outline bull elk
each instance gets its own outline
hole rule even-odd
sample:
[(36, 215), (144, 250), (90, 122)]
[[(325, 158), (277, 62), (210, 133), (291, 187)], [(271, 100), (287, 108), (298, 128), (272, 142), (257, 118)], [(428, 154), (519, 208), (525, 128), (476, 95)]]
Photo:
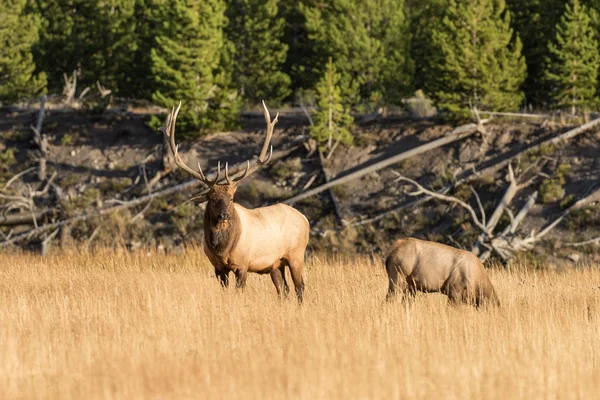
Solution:
[(197, 171), (185, 164), (179, 155), (175, 139), (175, 128), (177, 116), (182, 103), (172, 111), (167, 121), (167, 126), (159, 128), (166, 137), (176, 165), (205, 184), (209, 189), (189, 199), (199, 204), (208, 202), (204, 213), (204, 252), (215, 269), (215, 273), (223, 287), (228, 287), (230, 271), (235, 273), (236, 287), (244, 289), (248, 272), (270, 275), (279, 295), (287, 295), (289, 291), (285, 276), (285, 265), (289, 268), (299, 302), (302, 302), (304, 287), (302, 272), (304, 263), (304, 254), (309, 238), (309, 222), (303, 214), (288, 205), (280, 204), (253, 209), (248, 209), (234, 202), (234, 195), (240, 182), (269, 162), (272, 155), (272, 147), (270, 143), (274, 127), (278, 120), (278, 113), (272, 122), (269, 112), (263, 101), (264, 113), (267, 126), (265, 140), (257, 161), (251, 167), (249, 160), (243, 174), (238, 177), (230, 177), (227, 162), (225, 166), (225, 181), (220, 183), (221, 163), (218, 163), (216, 179), (212, 180), (206, 179), (199, 162)]
[(413, 297), (417, 291), (428, 292), (440, 292), (448, 296), (449, 300), (454, 303), (461, 302), (478, 306), (486, 303), (499, 306), (499, 300), (482, 264), (478, 258), (470, 252), (434, 242), (420, 240), (411, 238), (397, 240), (388, 250), (386, 256), (386, 269), (389, 280), (387, 299), (391, 300), (398, 292)]

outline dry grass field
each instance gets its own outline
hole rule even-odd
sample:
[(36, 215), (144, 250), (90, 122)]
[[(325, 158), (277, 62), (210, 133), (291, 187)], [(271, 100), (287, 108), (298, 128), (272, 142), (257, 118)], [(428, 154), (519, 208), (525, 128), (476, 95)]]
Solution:
[(293, 296), (282, 302), (277, 298), (269, 276), (250, 275), (246, 291), (221, 290), (206, 259), (196, 249), (182, 255), (153, 255), (106, 250), (44, 257), (0, 254), (0, 399), (210, 399), (222, 398), (377, 399), (381, 398), (534, 399), (596, 399), (600, 390), (600, 268), (592, 267), (563, 272), (493, 270), (490, 275), (504, 305), (499, 309), (476, 309), (466, 306), (448, 306), (443, 295), (419, 295), (415, 302), (383, 304), (387, 285), (384, 267), (362, 258), (348, 260), (311, 258), (307, 264), (305, 304), (299, 308)]

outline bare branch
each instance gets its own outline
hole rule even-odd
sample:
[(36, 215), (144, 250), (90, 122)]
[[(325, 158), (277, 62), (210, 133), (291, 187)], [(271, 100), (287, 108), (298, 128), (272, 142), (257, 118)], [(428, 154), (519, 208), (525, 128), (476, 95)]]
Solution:
[(65, 72), (63, 76), (65, 84), (63, 90), (63, 94), (65, 97), (63, 104), (70, 105), (73, 101), (75, 97), (77, 82), (77, 72), (78, 71), (74, 70), (72, 76), (71, 80)]
[(113, 92), (109, 89), (107, 89), (98, 81), (96, 81), (96, 85), (101, 97), (102, 98), (103, 98), (111, 94)]
[(35, 167), (31, 167), (27, 169), (18, 173), (11, 178), (5, 185), (3, 189), (4, 190), (8, 189), (12, 183), (14, 183), (16, 180), (30, 172), (34, 171), (37, 168)]
[(402, 176), (397, 177), (394, 182), (402, 181), (410, 183), (420, 189), (416, 192), (411, 193), (407, 193), (412, 196), (420, 194), (426, 194), (434, 198), (444, 201), (453, 203), (459, 205), (469, 212), (474, 223), (482, 232), (486, 232), (486, 228), (484, 224), (478, 218), (476, 213), (472, 207), (463, 201), (455, 197), (442, 194), (434, 192), (425, 188), (421, 185), (415, 181), (409, 178)]
[(472, 186), (469, 186), (469, 187), (471, 191), (474, 195), (476, 199), (479, 209), (481, 216), (482, 224), (485, 225), (486, 225), (486, 216), (485, 211), (481, 202), (480, 198), (478, 194)]
[(570, 247), (580, 247), (590, 245), (600, 245), (600, 237), (597, 237), (592, 239), (580, 242), (572, 243), (566, 243), (563, 245)]

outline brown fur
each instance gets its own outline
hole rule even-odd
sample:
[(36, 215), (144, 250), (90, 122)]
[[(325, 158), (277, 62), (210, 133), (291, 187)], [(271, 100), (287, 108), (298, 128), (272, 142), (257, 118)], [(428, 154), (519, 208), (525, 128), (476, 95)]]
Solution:
[(455, 303), (462, 302), (479, 306), (486, 303), (500, 306), (498, 298), (482, 264), (476, 256), (469, 252), (434, 242), (408, 238), (396, 241), (387, 252), (386, 259), (386, 269), (389, 279), (388, 300), (392, 299), (400, 291), (404, 296), (414, 296), (416, 291), (429, 292), (440, 292), (447, 295), (450, 301)]
[[(237, 185), (214, 185), (207, 196), (208, 203), (204, 215), (204, 231), (205, 235), (204, 250), (215, 269), (216, 274), (223, 286), (227, 287), (229, 272), (235, 272), (237, 286), (241, 288), (245, 286), (247, 271), (262, 274), (269, 273), (279, 294), (286, 295), (289, 290), (285, 277), (284, 266), (289, 267), (299, 301), (302, 301), (304, 285), (302, 274), (304, 255), (309, 236), (309, 223), (303, 215), (292, 207), (281, 204), (251, 210), (234, 203), (233, 199)], [(219, 215), (224, 213), (228, 216), (219, 220)]]

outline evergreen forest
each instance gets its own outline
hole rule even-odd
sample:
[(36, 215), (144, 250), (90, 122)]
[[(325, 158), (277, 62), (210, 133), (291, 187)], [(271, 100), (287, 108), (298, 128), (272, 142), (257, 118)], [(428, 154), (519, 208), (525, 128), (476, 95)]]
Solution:
[[(43, 93), (60, 94), (68, 77), (75, 76), (80, 87), (107, 87), (115, 98), (143, 100), (168, 109), (181, 100), (185, 105), (181, 116), (180, 129), (197, 134), (234, 127), (241, 111), (255, 107), (264, 99), (271, 106), (333, 106), (340, 121), (348, 121), (350, 112), (370, 112), (386, 106), (401, 106), (416, 93), (426, 97), (448, 118), (464, 118), (474, 106), (485, 111), (558, 110), (572, 113), (585, 112), (597, 107), (600, 27), (600, 1), (594, 0), (133, 0), (0, 0), (0, 104), (7, 105), (34, 100)], [(325, 120), (317, 116), (317, 125)]]

